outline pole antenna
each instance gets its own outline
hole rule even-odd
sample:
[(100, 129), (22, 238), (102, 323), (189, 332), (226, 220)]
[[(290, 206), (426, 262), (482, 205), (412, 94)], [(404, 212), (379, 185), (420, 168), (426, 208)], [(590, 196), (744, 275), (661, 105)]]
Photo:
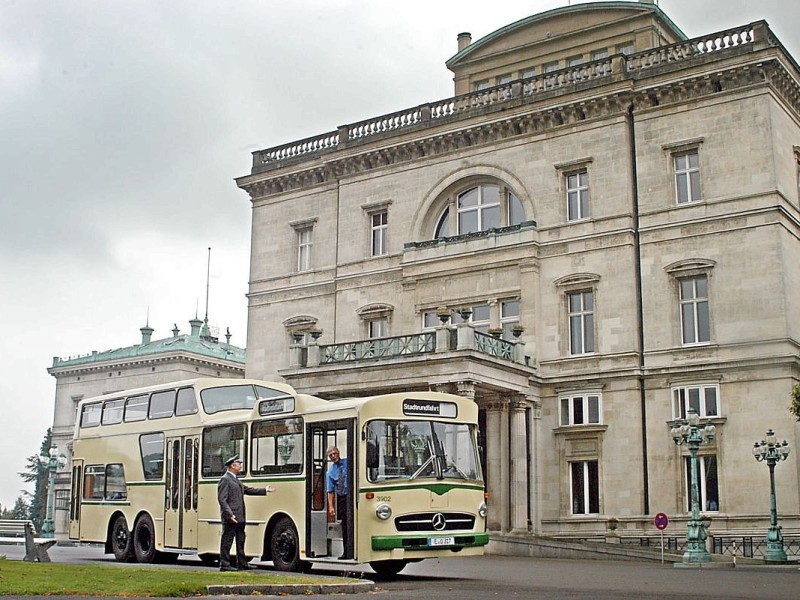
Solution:
[(205, 318), (205, 322), (207, 325), (208, 321), (209, 295), (210, 281), (210, 265), (211, 249), (209, 246), (208, 250), (207, 271), (207, 282), (206, 297)]

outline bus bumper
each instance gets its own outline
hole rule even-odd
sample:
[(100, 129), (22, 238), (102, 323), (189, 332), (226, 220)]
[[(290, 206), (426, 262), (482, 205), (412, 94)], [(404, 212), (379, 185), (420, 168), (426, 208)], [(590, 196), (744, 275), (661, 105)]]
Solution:
[(452, 543), (444, 544), (439, 544), (435, 542), (440, 537), (427, 535), (417, 536), (398, 535), (394, 536), (372, 536), (371, 541), (372, 551), (389, 551), (397, 549), (402, 549), (407, 551), (458, 550), (463, 548), (482, 547), (489, 543), (489, 533), (478, 533), (452, 536)]

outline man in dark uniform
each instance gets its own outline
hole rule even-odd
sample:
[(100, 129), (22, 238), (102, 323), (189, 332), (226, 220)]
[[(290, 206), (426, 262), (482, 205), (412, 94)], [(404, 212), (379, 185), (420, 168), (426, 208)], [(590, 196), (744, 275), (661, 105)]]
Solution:
[[(227, 471), (221, 478), (218, 485), (218, 501), (220, 506), (222, 526), (223, 527), (220, 545), (220, 571), (246, 570), (251, 568), (247, 563), (244, 550), (246, 517), (244, 495), (265, 495), (269, 492), (274, 492), (275, 488), (271, 485), (264, 488), (253, 488), (241, 483), (237, 477), (242, 470), (242, 462), (238, 454), (224, 462)], [(232, 566), (230, 552), (231, 546), (234, 538), (236, 542), (236, 551), (237, 567)]]

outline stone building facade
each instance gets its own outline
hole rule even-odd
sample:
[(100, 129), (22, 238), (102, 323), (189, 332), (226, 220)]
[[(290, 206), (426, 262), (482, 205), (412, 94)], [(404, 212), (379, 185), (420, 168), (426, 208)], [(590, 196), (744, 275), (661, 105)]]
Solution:
[(56, 379), (56, 386), (52, 432), (52, 446), (68, 458), (65, 467), (56, 474), (54, 522), (56, 537), (65, 540), (68, 536), (68, 517), (72, 447), (77, 405), (80, 400), (124, 390), (201, 377), (244, 378), (245, 350), (230, 344), (230, 333), (222, 343), (212, 334), (207, 322), (196, 318), (189, 321), (191, 333), (181, 334), (177, 324), (169, 338), (152, 340), (154, 330), (147, 325), (140, 329), (142, 335), (141, 344), (69, 358), (54, 357), (48, 372)]
[[(688, 516), (687, 450), (675, 445), (669, 430), (693, 409), (716, 426), (717, 438), (700, 449), (700, 500), (716, 544), (738, 536), (763, 536), (769, 512), (768, 470), (752, 458), (751, 447), (772, 427), (796, 449), (799, 430), (787, 410), (791, 386), (800, 379), (800, 197), (800, 69), (763, 20), (691, 40), (651, 2), (599, 2), (556, 9), (515, 22), (479, 40), (459, 34), (457, 53), (445, 63), (454, 72), (455, 97), (351, 124), (314, 137), (255, 152), (251, 173), (236, 180), (253, 205), (247, 377), (282, 378), (298, 389), (331, 398), (407, 388), (446, 390), (473, 398), (479, 407), (492, 530), (498, 534), (633, 540), (655, 534), (653, 514), (667, 512), (679, 532)], [(777, 503), (785, 533), (800, 533), (799, 467), (795, 452), (777, 468)]]

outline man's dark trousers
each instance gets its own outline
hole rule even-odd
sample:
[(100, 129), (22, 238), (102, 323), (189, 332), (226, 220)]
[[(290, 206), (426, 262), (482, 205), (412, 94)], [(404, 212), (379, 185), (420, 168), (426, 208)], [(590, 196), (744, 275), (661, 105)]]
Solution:
[(247, 562), (244, 551), (245, 535), (245, 523), (232, 523), (227, 521), (223, 523), (223, 528), (220, 547), (220, 567), (230, 567), (231, 563), (230, 548), (235, 538), (237, 564), (239, 568), (246, 568)]

